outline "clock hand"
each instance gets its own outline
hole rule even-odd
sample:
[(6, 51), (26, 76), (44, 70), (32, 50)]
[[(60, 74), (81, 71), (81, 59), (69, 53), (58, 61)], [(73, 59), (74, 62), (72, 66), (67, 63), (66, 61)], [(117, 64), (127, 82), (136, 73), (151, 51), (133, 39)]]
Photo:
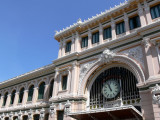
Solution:
[(106, 84), (109, 86), (110, 91), (112, 91), (112, 90), (109, 83)]

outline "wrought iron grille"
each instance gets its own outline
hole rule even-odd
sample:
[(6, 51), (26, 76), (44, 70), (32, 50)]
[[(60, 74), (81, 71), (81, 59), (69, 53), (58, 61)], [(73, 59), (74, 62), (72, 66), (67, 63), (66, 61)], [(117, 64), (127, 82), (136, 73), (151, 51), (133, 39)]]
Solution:
[[(137, 82), (137, 80), (133, 74), (133, 73), (128, 70), (128, 69), (121, 67), (114, 67), (109, 69), (108, 69), (103, 72), (97, 77), (92, 86), (90, 93), (90, 107), (95, 108), (102, 107), (104, 103), (108, 102), (109, 101), (113, 101), (119, 99), (117, 98), (122, 99), (123, 103), (123, 105), (134, 104), (135, 106), (139, 103), (140, 99), (139, 94), (139, 90), (136, 86)], [(102, 93), (102, 89), (104, 84), (107, 80), (110, 80), (113, 79), (117, 81), (120, 85), (120, 92), (115, 98), (111, 99), (107, 99)]]

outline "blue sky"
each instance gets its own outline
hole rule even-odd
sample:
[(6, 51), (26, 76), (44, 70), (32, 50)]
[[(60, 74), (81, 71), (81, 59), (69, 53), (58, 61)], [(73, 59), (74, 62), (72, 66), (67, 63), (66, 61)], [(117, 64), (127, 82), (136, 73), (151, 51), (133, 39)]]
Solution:
[(125, 0), (69, 0), (1, 0), (0, 3), (0, 62), (0, 82), (22, 74), (38, 68), (46, 65), (52, 63), (53, 60), (57, 59), (58, 51), (58, 42), (54, 38), (55, 30), (60, 30), (76, 22), (80, 18), (83, 20), (100, 13), (102, 11), (106, 11), (104, 10), (119, 4)]

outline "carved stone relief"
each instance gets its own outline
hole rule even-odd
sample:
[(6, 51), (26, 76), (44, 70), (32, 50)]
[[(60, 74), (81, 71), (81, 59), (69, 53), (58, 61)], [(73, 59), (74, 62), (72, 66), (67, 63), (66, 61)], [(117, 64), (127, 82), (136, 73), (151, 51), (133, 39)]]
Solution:
[(142, 48), (138, 46), (133, 48), (132, 48), (128, 50), (123, 51), (120, 53), (127, 55), (129, 57), (133, 58), (141, 64), (144, 69), (144, 64), (143, 55)]
[(157, 83), (152, 89), (152, 94), (153, 102), (154, 104), (158, 104), (160, 107), (160, 87)]

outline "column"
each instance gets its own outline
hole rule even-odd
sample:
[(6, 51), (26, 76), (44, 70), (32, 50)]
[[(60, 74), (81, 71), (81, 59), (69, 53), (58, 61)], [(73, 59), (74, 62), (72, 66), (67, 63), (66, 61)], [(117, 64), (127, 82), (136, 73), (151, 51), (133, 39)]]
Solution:
[(38, 96), (38, 87), (35, 86), (33, 93), (33, 95), (32, 102), (35, 103), (36, 103)]
[(60, 41), (59, 46), (59, 50), (58, 57), (59, 59), (62, 55), (62, 41)]
[(72, 35), (72, 40), (71, 49), (71, 53), (74, 53), (75, 51), (75, 38), (73, 33)]
[(57, 92), (62, 90), (62, 86), (61, 83), (62, 79), (62, 75), (63, 74), (59, 73), (58, 78), (59, 78), (57, 82), (58, 82), (58, 90), (57, 88), (58, 91)]
[(126, 32), (126, 35), (130, 33), (129, 25), (129, 21), (128, 17), (126, 13), (124, 13), (124, 19)]
[(144, 53), (145, 59), (145, 64), (148, 68), (149, 69), (145, 71), (147, 72), (148, 70), (148, 74), (147, 77), (153, 76), (154, 74), (154, 69), (153, 64), (152, 53), (151, 49), (150, 38), (146, 38), (148, 37), (142, 39), (144, 40), (142, 41)]
[(90, 29), (88, 29), (88, 48), (92, 48), (92, 34)]
[(103, 44), (103, 27), (101, 23), (99, 25), (99, 36), (100, 44)]
[(23, 100), (22, 101), (22, 105), (26, 104), (26, 103), (28, 99), (28, 90), (24, 90)]
[(52, 98), (56, 97), (57, 96), (58, 88), (58, 81), (59, 71), (57, 67), (55, 70), (54, 84), (53, 89), (54, 89), (52, 94)]
[(140, 19), (141, 24), (142, 28), (144, 26), (146, 26), (146, 19), (145, 18), (143, 9), (140, 3), (138, 5), (138, 12)]
[(16, 92), (15, 95), (13, 106), (16, 106), (18, 104), (19, 96), (19, 92)]
[(47, 103), (49, 96), (48, 98), (49, 94), (49, 84), (47, 84), (45, 85), (44, 96), (44, 101), (46, 101)]
[(7, 97), (7, 99), (5, 107), (8, 107), (10, 104), (11, 96), (10, 92)]
[(75, 52), (79, 52), (81, 50), (81, 46), (79, 34), (80, 33), (76, 32), (75, 45)]
[(150, 12), (150, 8), (147, 2), (145, 0), (144, 3), (144, 7), (147, 21), (148, 24), (151, 24), (152, 22), (152, 20)]
[(113, 18), (112, 17), (111, 22), (112, 34), (112, 40), (116, 39), (116, 33), (115, 26), (115, 22)]
[(70, 67), (69, 66), (68, 71), (67, 84), (67, 90), (70, 91), (71, 89), (71, 85), (74, 83), (71, 83), (72, 79), (73, 79), (71, 73), (72, 67)]
[(4, 96), (1, 96), (0, 101), (0, 109), (2, 107), (4, 99)]
[(62, 56), (65, 56), (65, 51), (66, 45), (65, 38), (63, 41), (62, 52)]

